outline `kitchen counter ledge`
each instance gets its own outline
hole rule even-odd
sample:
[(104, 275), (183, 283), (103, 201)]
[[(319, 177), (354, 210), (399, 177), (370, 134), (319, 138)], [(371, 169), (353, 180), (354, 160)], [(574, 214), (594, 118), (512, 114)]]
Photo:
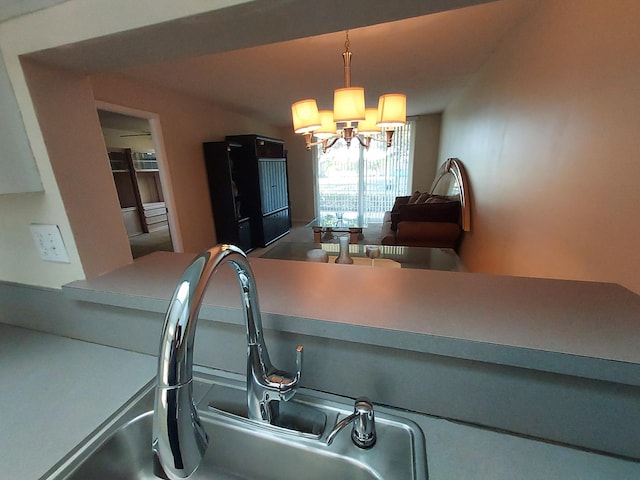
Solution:
[[(265, 328), (446, 356), (640, 386), (640, 297), (616, 284), (543, 279), (410, 269), (374, 269), (364, 266), (311, 263), (255, 258), (249, 258), (256, 277)], [(63, 287), (63, 293), (70, 299), (155, 312), (165, 312), (178, 279), (193, 258), (191, 254), (156, 252), (119, 269), (96, 278), (73, 282)], [(210, 283), (201, 312), (201, 318), (240, 325), (243, 321), (240, 314), (238, 288), (230, 267), (224, 266)]]

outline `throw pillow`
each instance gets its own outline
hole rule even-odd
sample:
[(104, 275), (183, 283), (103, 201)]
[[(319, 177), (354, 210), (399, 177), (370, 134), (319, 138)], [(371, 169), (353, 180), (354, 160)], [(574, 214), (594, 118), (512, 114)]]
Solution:
[(415, 191), (411, 196), (409, 199), (408, 204), (412, 204), (416, 203), (416, 201), (421, 194), (421, 192), (417, 191)]
[(460, 201), (458, 196), (456, 195), (452, 196), (438, 195), (433, 194), (429, 196), (430, 197), (424, 201), (427, 203), (437, 203), (454, 202), (458, 202)]
[(394, 204), (391, 210), (391, 214), (397, 212), (400, 206), (408, 204), (409, 199), (410, 201), (410, 196), (397, 196), (395, 200)]
[(428, 201), (431, 196), (429, 193), (425, 192), (423, 193), (421, 193), (415, 202), (417, 204), (424, 203)]

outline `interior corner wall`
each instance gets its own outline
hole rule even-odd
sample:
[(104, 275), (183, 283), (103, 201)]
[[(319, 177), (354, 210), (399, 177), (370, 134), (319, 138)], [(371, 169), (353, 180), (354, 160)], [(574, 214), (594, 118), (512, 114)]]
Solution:
[(535, 13), (507, 38), (466, 89), (444, 112), (440, 160), (457, 156), (465, 164), (473, 192), (472, 213), (472, 231), (466, 235), (461, 248), (463, 261), (470, 271), (528, 276), (615, 282), (640, 294), (640, 212), (640, 166), (638, 144), (640, 97), (637, 93), (640, 74), (640, 30), (636, 27), (640, 12), (640, 3), (633, 0), (622, 0), (612, 4), (603, 0), (543, 0), (538, 3)]
[(315, 216), (314, 182), (315, 182), (313, 162), (313, 153), (306, 150), (304, 137), (294, 133), (290, 127), (284, 129), (283, 137), (287, 151), (289, 189), (291, 212), (291, 217), (293, 222), (303, 222), (307, 223), (312, 220)]
[(438, 165), (438, 158), (440, 143), (442, 117), (442, 113), (436, 113), (418, 116), (415, 122), (416, 133), (415, 138), (412, 184), (411, 191), (428, 191), (435, 177)]

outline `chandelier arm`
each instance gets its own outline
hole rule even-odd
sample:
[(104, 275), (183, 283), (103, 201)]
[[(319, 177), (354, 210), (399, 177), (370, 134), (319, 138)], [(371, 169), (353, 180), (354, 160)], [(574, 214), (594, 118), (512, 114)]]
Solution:
[(369, 146), (370, 146), (370, 142), (372, 138), (371, 136), (365, 136), (364, 139), (364, 141), (360, 135), (355, 135), (361, 146), (368, 150)]
[(367, 136), (364, 138), (371, 140), (379, 142), (383, 142), (385, 143), (387, 142), (387, 138), (381, 138), (377, 136)]
[(323, 153), (327, 149), (334, 145), (341, 137), (336, 136), (332, 138), (331, 144), (328, 144), (328, 139), (323, 139), (319, 141), (312, 142), (311, 140), (314, 133), (305, 133), (304, 135), (305, 139), (306, 149), (310, 151), (313, 146), (322, 145), (323, 147)]
[(341, 137), (336, 136), (332, 138), (330, 142), (328, 141), (330, 140), (326, 139), (322, 141), (323, 153), (327, 153), (325, 152), (334, 145)]

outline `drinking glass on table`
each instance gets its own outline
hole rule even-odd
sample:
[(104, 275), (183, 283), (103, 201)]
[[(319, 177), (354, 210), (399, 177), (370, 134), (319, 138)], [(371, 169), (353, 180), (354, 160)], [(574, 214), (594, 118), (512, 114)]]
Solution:
[(380, 250), (379, 246), (375, 245), (366, 245), (365, 248), (365, 253), (367, 257), (371, 259), (372, 264), (371, 262), (372, 267), (374, 266), (375, 258), (381, 257), (380, 256)]

